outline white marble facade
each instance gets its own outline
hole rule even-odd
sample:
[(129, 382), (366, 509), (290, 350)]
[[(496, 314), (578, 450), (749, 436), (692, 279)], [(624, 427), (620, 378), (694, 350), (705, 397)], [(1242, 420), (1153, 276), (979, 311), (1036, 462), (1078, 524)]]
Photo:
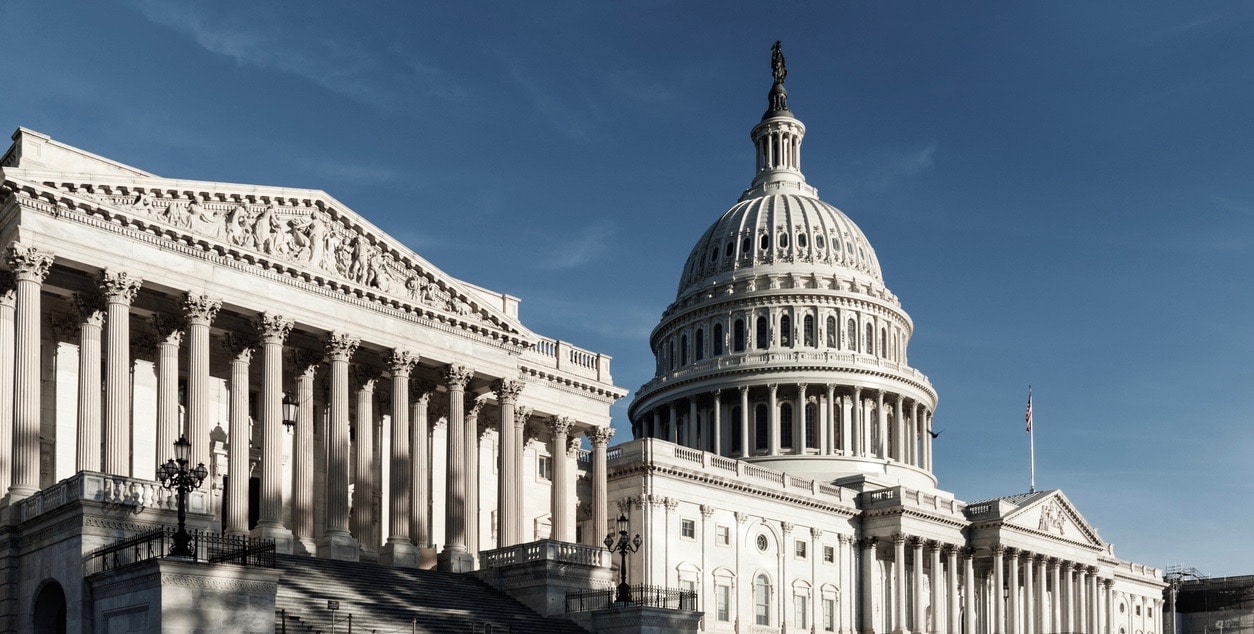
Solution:
[(168, 179), (81, 150), (21, 127), (1, 160), (0, 237), (7, 263), (0, 300), (0, 397), (0, 444), (15, 450), (0, 457), (0, 486), (7, 507), (82, 470), (149, 480), (183, 433), (192, 441), (193, 461), (210, 467), (205, 489), (223, 532), (276, 538), (281, 550), (347, 559), (368, 558), (403, 565), (434, 564), (460, 571), (474, 566), (473, 553), (545, 537), (576, 539), (576, 479), (590, 479), (609, 437), (609, 405), (626, 393), (612, 384), (609, 357), (533, 333), (518, 318), (519, 299), (452, 278), (322, 191)]
[(788, 107), (782, 55), (777, 50), (767, 110), (751, 132), (757, 169), (748, 189), (697, 241), (681, 272), (678, 292), (650, 337), (657, 374), (636, 393), (629, 412), (636, 440), (610, 450), (609, 498), (644, 537), (644, 548), (630, 560), (634, 582), (696, 589), (708, 631), (1017, 634), (1157, 632), (1155, 625), (1132, 628), (1127, 603), (1158, 609), (1163, 585), (1160, 570), (1119, 559), (1060, 491), (1033, 492), (970, 504), (939, 488), (933, 471), (932, 420), (938, 398), (927, 377), (909, 365), (907, 349), (915, 325), (884, 281), (878, 260), (866, 236), (844, 213), (820, 199), (800, 170), (804, 126)]

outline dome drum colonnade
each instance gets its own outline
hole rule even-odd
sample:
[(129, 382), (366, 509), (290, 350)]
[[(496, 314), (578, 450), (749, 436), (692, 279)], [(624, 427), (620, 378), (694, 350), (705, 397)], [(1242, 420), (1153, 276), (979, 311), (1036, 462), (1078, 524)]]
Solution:
[[(756, 175), (741, 199), (705, 232), (686, 261), (676, 298), (654, 330), (650, 342), (657, 361), (656, 377), (641, 388), (629, 411), (635, 437), (657, 437), (728, 456), (775, 462), (781, 469), (836, 476), (896, 469), (915, 486), (933, 486), (930, 427), (937, 396), (926, 377), (908, 365), (906, 350), (913, 323), (884, 283), (874, 251), (861, 230), (842, 212), (819, 199), (800, 171), (800, 146), (806, 127), (788, 110), (782, 65), (777, 68), (766, 114), (750, 133), (756, 149)], [(841, 457), (821, 463), (773, 460), (782, 456)]]
[[(529, 541), (523, 515), (523, 450), (529, 437), (547, 436), (554, 446), (554, 481), (551, 500), (553, 538), (574, 542), (576, 501), (565, 474), (574, 474), (578, 433), (592, 439), (593, 492), (601, 495), (594, 519), (605, 526), (604, 455), (612, 430), (559, 413), (534, 413), (523, 395), (525, 370), (518, 364), (521, 341), (497, 334), (496, 347), (511, 350), (512, 370), (493, 358), (480, 371), (483, 356), (456, 350), (422, 357), (409, 350), (409, 337), (428, 349), (431, 338), (414, 327), (398, 329), (387, 321), (332, 320), (369, 304), (344, 286), (321, 295), (347, 295), (353, 306), (341, 314), (309, 307), (325, 300), (283, 304), (268, 295), (284, 274), (257, 270), (255, 256), (236, 259), (245, 276), (220, 275), (220, 264), (200, 282), (222, 297), (178, 285), (193, 275), (176, 267), (140, 268), (149, 281), (122, 267), (144, 259), (122, 241), (106, 252), (92, 245), (117, 236), (77, 236), (57, 223), (85, 211), (81, 224), (99, 224), (90, 203), (68, 197), (56, 200), (6, 178), (10, 226), (0, 300), (0, 442), (13, 446), (11, 462), (0, 465), (0, 488), (8, 505), (33, 494), (52, 479), (48, 463), (60, 458), (74, 469), (147, 479), (145, 452), (155, 451), (153, 467), (182, 433), (193, 441), (192, 462), (214, 467), (210, 445), (225, 442), (227, 472), (223, 530), (275, 539), (281, 549), (339, 558), (377, 557), (399, 565), (418, 565), (419, 547), (432, 546), (432, 487), (446, 488), (444, 551), (452, 569), (472, 567), (480, 545), (475, 509), (496, 507), (498, 547)], [(64, 428), (59, 407), (55, 427), (41, 417), (41, 358), (64, 343), (77, 344), (77, 394), (73, 398), (72, 438), (54, 438)], [(134, 363), (142, 358), (155, 366), (155, 444), (132, 436), (140, 430), (139, 412), (132, 407)], [(497, 501), (478, 501), (478, 452), (483, 429), (497, 427), (501, 446)], [(431, 474), (431, 434), (437, 408), (448, 413), (446, 473)], [(248, 474), (254, 461), (260, 474), (259, 521), (250, 532), (248, 478), (230, 478), (228, 474)], [(390, 488), (386, 543), (381, 544), (374, 495), (383, 485), (377, 467)], [(218, 369), (213, 376), (229, 376), (227, 404), (219, 421), (210, 390), (212, 362)], [(380, 456), (374, 448), (384, 413), (390, 420), (390, 454)], [(284, 393), (296, 395), (296, 421), (283, 421)], [(180, 191), (163, 192), (132, 188), (135, 204)], [(284, 436), (293, 431), (291, 472), (284, 474)], [(325, 451), (315, 460), (315, 409)], [(497, 416), (481, 426), (479, 412), (491, 400)], [(214, 440), (214, 424), (229, 420), (229, 437)], [(314, 465), (325, 466), (324, 486), (315, 492)], [(69, 461), (64, 450), (46, 446), (69, 441), (77, 445)], [(269, 208), (301, 201), (260, 197)], [(190, 192), (193, 199), (214, 200), (215, 193)], [(290, 500), (284, 500), (284, 477), (291, 478)], [(385, 386), (391, 401), (374, 406)], [(260, 202), (253, 194), (232, 204)], [(325, 390), (315, 389), (319, 375), (325, 378)], [(351, 322), (363, 336), (343, 329)], [(255, 415), (260, 433), (249, 432)]]

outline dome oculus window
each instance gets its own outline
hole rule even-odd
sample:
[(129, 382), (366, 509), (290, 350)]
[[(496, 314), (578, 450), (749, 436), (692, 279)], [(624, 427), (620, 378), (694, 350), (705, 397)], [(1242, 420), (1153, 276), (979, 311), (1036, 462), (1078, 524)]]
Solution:
[(725, 257), (731, 257), (734, 253), (734, 248), (735, 246), (733, 241), (728, 241), (725, 246)]
[(787, 233), (780, 233), (778, 240), (780, 248), (787, 249), (789, 245), (789, 239)]
[(769, 250), (770, 248), (771, 240), (769, 235), (762, 235), (759, 242), (759, 246), (761, 250)]
[(807, 238), (805, 234), (799, 233), (796, 238), (798, 247), (804, 248), (807, 247)]
[(750, 255), (752, 243), (751, 237), (745, 237), (742, 242), (741, 250), (743, 255), (747, 256)]
[(825, 248), (825, 241), (823, 235), (817, 235), (815, 238), (815, 244), (817, 248), (821, 250)]
[(759, 534), (756, 539), (756, 545), (759, 551), (765, 552), (768, 547), (768, 538), (763, 534)]
[(710, 249), (710, 255), (709, 259), (711, 263), (716, 262), (718, 255), (718, 251), (716, 247)]

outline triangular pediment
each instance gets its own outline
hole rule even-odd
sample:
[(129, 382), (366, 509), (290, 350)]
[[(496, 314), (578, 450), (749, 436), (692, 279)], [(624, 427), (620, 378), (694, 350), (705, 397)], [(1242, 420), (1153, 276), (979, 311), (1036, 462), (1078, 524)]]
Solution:
[(449, 276), (327, 193), (317, 190), (169, 179), (149, 174), (52, 140), (36, 132), (20, 129), (14, 136), (17, 142), (1, 160), (4, 178), (36, 197), (97, 216), (103, 215), (117, 223), (184, 244), (198, 244), (208, 251), (244, 260), (270, 270), (285, 270), (299, 277), (395, 305), (421, 310), (449, 323), (464, 322), (486, 330), (510, 334), (505, 339), (531, 339), (533, 334), (504, 308), (512, 298), (485, 295), (487, 291)]
[(1005, 514), (1002, 521), (1004, 525), (1018, 528), (1026, 532), (1044, 535), (1068, 541), (1086, 543), (1099, 548), (1104, 545), (1097, 533), (1060, 490), (1052, 490), (1032, 495), (1020, 500), (1020, 504)]

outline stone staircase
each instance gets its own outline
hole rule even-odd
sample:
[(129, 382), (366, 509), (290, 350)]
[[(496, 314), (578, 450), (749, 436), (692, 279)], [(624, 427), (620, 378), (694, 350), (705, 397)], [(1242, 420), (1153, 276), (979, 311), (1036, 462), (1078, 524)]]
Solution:
[(283, 573), (276, 598), (275, 632), (329, 632), (333, 629), (327, 600), (339, 601), (335, 632), (348, 632), (348, 615), (352, 614), (353, 633), (402, 634), (412, 632), (448, 633), (585, 634), (584, 630), (568, 620), (543, 617), (521, 603), (470, 575), (388, 567), (375, 564), (278, 555), (275, 567)]

